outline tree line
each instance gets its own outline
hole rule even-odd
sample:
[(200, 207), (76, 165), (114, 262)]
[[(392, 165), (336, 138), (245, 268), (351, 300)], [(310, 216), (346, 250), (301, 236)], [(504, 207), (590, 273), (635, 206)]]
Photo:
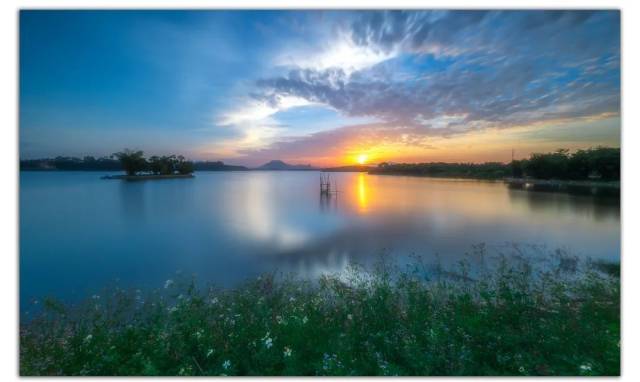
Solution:
[(532, 153), (528, 159), (514, 160), (510, 163), (490, 162), (478, 164), (472, 163), (393, 163), (385, 162), (369, 172), (376, 174), (418, 175), (422, 176), (497, 179), (509, 177), (521, 178), (526, 177), (538, 179), (577, 180), (593, 180), (614, 181), (620, 179), (620, 148), (600, 147), (578, 150), (572, 153), (567, 149), (560, 149), (550, 153)]
[(122, 165), (117, 158), (109, 157), (102, 157), (96, 158), (92, 156), (85, 156), (84, 158), (59, 156), (54, 158), (47, 158), (20, 160), (20, 170), (50, 170), (73, 171), (117, 171), (122, 169)]
[(551, 153), (533, 153), (528, 159), (512, 161), (510, 165), (512, 176), (517, 177), (526, 176), (539, 179), (559, 179), (576, 180), (597, 179), (611, 181), (620, 180), (620, 148), (596, 147), (571, 153), (566, 149), (560, 149)]
[[(85, 156), (84, 158), (59, 156), (54, 158), (27, 159), (20, 161), (20, 169), (26, 171), (49, 171), (53, 170), (62, 171), (118, 171), (123, 169), (121, 161), (116, 156), (107, 156), (97, 158), (93, 156)], [(221, 161), (193, 161), (193, 169), (196, 171), (245, 171), (250, 170), (246, 167), (226, 164)], [(147, 160), (147, 164), (161, 162), (161, 157), (153, 157)], [(143, 167), (148, 170), (149, 166), (146, 165)]]
[(130, 150), (126, 149), (112, 155), (119, 160), (123, 170), (129, 175), (135, 175), (141, 172), (149, 172), (158, 175), (168, 175), (177, 173), (182, 174), (191, 174), (194, 170), (193, 162), (187, 160), (181, 155), (157, 156), (153, 156), (148, 159), (144, 158), (144, 152), (140, 150)]

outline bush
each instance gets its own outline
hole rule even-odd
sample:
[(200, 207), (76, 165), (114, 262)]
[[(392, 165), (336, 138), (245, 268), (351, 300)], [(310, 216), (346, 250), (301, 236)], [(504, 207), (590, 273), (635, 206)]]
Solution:
[(528, 160), (522, 160), (525, 175), (535, 178), (542, 179), (565, 179), (582, 180), (597, 177), (603, 180), (612, 181), (620, 179), (620, 148), (597, 147), (584, 150), (579, 150), (571, 155), (567, 149), (560, 149), (553, 153), (542, 154), (538, 153), (532, 154)]
[(422, 261), (403, 271), (382, 262), (373, 271), (353, 266), (346, 274), (323, 277), (316, 283), (266, 275), (233, 289), (200, 288), (192, 281), (167, 281), (164, 289), (148, 292), (111, 289), (78, 305), (51, 303), (35, 318), (22, 322), (20, 333), (20, 375), (501, 375), (620, 375), (620, 320), (619, 279), (601, 271), (602, 265), (594, 267), (569, 257), (536, 271), (529, 261), (503, 259), (494, 268), (471, 275), (463, 265), (458, 272), (426, 272)]
[(147, 168), (147, 164), (143, 151), (133, 151), (126, 148), (124, 151), (113, 154), (120, 162), (124, 171), (129, 175), (136, 175), (137, 172), (143, 171)]

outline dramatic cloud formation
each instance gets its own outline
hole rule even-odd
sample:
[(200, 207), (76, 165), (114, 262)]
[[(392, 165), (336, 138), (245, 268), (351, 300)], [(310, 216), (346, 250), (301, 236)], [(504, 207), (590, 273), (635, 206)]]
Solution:
[[(169, 146), (180, 144), (180, 151), (196, 158), (217, 159), (252, 165), (271, 158), (318, 164), (348, 164), (357, 153), (367, 153), (372, 160), (393, 160), (409, 152), (414, 159), (478, 160), (487, 158), (477, 150), (474, 157), (445, 155), (484, 139), (486, 146), (509, 153), (520, 141), (498, 141), (497, 131), (514, 138), (517, 131), (538, 131), (550, 138), (563, 123), (572, 127), (561, 131), (575, 135), (575, 145), (619, 144), (620, 82), (620, 15), (618, 11), (451, 11), (421, 11), (145, 12), (133, 13), (28, 13), (22, 17), (21, 90), (21, 122), (25, 152), (50, 152), (82, 135), (86, 147), (96, 147), (106, 140), (117, 146), (120, 136), (144, 144), (149, 131), (164, 145), (144, 149), (155, 151), (177, 151)], [(588, 124), (593, 140), (580, 139)], [(528, 146), (521, 151), (523, 155), (542, 146)]]
[[(399, 126), (413, 127), (412, 132), (430, 135), (436, 130), (443, 134), (489, 127), (512, 127), (548, 120), (568, 119), (618, 113), (620, 101), (619, 70), (619, 18), (616, 12), (559, 11), (539, 12), (397, 12), (367, 12), (352, 23), (351, 36), (354, 43), (374, 51), (397, 52), (392, 61), (350, 73), (339, 67), (320, 69), (292, 69), (287, 75), (258, 81), (263, 99), (270, 100), (285, 96), (294, 96), (316, 103), (328, 105), (348, 115), (374, 117), (395, 128)], [(396, 64), (406, 68), (396, 73)]]

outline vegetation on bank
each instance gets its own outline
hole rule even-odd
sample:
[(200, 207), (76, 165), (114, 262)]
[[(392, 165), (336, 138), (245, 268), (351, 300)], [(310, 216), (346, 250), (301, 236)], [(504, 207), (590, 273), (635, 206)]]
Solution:
[(578, 150), (572, 153), (565, 149), (560, 149), (555, 152), (546, 154), (536, 153), (532, 154), (529, 159), (516, 161), (511, 163), (513, 177), (529, 176), (538, 179), (551, 179), (584, 180), (598, 179), (604, 181), (620, 181), (620, 148), (598, 147), (585, 150)]
[(404, 163), (394, 164), (385, 162), (369, 172), (375, 174), (392, 174), (443, 177), (473, 178), (484, 179), (500, 179), (508, 177), (520, 178), (527, 177), (535, 179), (620, 181), (620, 148), (598, 147), (584, 150), (578, 150), (572, 153), (565, 149), (560, 149), (551, 153), (534, 153), (527, 159), (515, 160), (510, 163), (490, 162), (480, 164), (468, 163), (420, 163), (412, 164)]
[[(442, 272), (439, 267), (431, 268), (420, 261), (403, 270), (382, 261), (371, 271), (353, 265), (345, 274), (323, 277), (316, 283), (265, 275), (234, 289), (202, 288), (192, 281), (167, 280), (163, 288), (150, 293), (112, 288), (73, 307), (48, 299), (37, 317), (22, 322), (20, 332), (20, 375), (454, 375), (620, 375), (620, 295), (619, 264), (580, 262), (575, 258), (560, 256), (542, 267), (521, 258), (500, 258), (493, 267), (470, 273), (466, 261), (454, 272)], [(476, 250), (483, 257), (484, 249)]]
[(375, 169), (375, 167), (366, 165), (346, 165), (348, 166), (343, 166), (323, 168), (321, 171), (326, 172), (369, 172), (374, 169)]
[[(24, 160), (20, 160), (20, 170), (25, 171), (100, 171), (105, 172), (122, 171), (122, 165), (120, 160), (113, 156), (96, 158), (92, 156), (85, 156), (84, 158), (70, 157), (62, 157)], [(228, 165), (220, 161), (193, 161), (193, 171), (247, 171), (248, 168), (241, 166)]]
[(56, 170), (61, 171), (118, 171), (122, 170), (121, 162), (117, 159), (112, 157), (104, 157), (96, 158), (92, 156), (86, 156), (83, 158), (58, 156), (54, 158), (30, 159), (20, 161), (20, 170), (25, 171), (52, 171)]
[(442, 162), (428, 163), (392, 163), (384, 162), (368, 172), (372, 174), (385, 175), (406, 175), (419, 176), (442, 177), (485, 179), (501, 179), (511, 175), (509, 165), (497, 162), (489, 162), (480, 164), (470, 163), (446, 163)]

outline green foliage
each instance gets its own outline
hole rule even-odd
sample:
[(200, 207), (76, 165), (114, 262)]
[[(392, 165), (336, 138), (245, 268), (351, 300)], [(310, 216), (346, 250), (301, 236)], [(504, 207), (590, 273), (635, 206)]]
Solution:
[(422, 375), (620, 375), (620, 279), (587, 263), (579, 263), (574, 259), (563, 259), (555, 265), (536, 270), (527, 261), (502, 259), (495, 268), (471, 277), (464, 263), (454, 278), (443, 276), (451, 273), (425, 273), (421, 261), (403, 271), (383, 262), (370, 272), (353, 265), (346, 274), (324, 277), (315, 283), (266, 275), (234, 289), (200, 288), (192, 281), (167, 281), (164, 289), (146, 293), (115, 288), (75, 306), (49, 302), (39, 316), (21, 324), (20, 336), (20, 375)]
[(147, 168), (147, 164), (143, 151), (136, 151), (125, 149), (124, 151), (113, 154), (120, 162), (124, 171), (129, 175), (136, 175), (137, 172), (143, 171)]
[(169, 175), (175, 173), (177, 164), (177, 159), (175, 155), (165, 156), (160, 157), (156, 156), (152, 156), (149, 160), (150, 166), (149, 168), (152, 173), (156, 174), (165, 175)]
[(174, 155), (160, 157), (156, 156), (150, 157), (148, 161), (143, 157), (143, 151), (132, 151), (125, 149), (125, 151), (114, 154), (120, 161), (124, 170), (127, 172), (127, 175), (134, 175), (138, 172), (143, 171), (149, 171), (156, 175), (170, 175), (176, 172), (183, 174), (190, 174), (195, 170), (192, 162), (188, 161), (181, 155), (178, 156)]
[(512, 176), (518, 178), (525, 176), (537, 179), (583, 180), (595, 178), (606, 181), (620, 180), (620, 148), (596, 147), (571, 153), (566, 149), (560, 149), (551, 153), (532, 153), (529, 159), (515, 160), (508, 164), (491, 162), (477, 164), (471, 163), (404, 163), (392, 164), (385, 161), (369, 172), (375, 174), (395, 174), (440, 177), (449, 177), (487, 179), (498, 179)]
[(519, 160), (513, 160), (511, 163), (512, 176), (516, 178), (522, 178), (524, 174), (523, 161)]
[(181, 174), (189, 174), (194, 172), (194, 166), (193, 162), (189, 161), (187, 161), (181, 156), (178, 157), (178, 162), (176, 166), (176, 170)]
[(497, 179), (506, 177), (511, 175), (511, 171), (508, 165), (497, 162), (489, 162), (480, 164), (468, 163), (444, 163), (440, 162), (434, 163), (408, 163), (390, 164), (386, 162), (380, 164), (377, 168), (368, 172), (375, 174), (392, 174), (413, 175), (439, 177), (480, 178), (478, 179)]
[(620, 148), (597, 147), (584, 150), (579, 150), (572, 154), (567, 149), (560, 149), (553, 153), (542, 154), (538, 153), (532, 154), (530, 158), (522, 161), (525, 175), (539, 179), (569, 179), (576, 180), (587, 179), (594, 177), (609, 181), (620, 179)]

